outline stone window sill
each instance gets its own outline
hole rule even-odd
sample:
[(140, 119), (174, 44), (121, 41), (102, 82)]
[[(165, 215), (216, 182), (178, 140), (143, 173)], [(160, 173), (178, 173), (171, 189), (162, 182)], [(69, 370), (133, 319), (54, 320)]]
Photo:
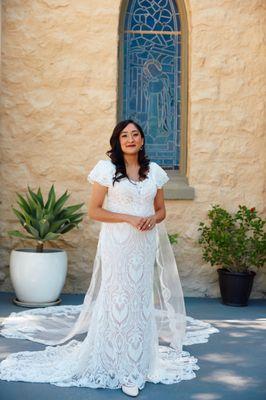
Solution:
[(183, 176), (179, 176), (173, 171), (166, 171), (170, 179), (164, 186), (164, 197), (166, 200), (177, 199), (184, 199), (191, 200), (195, 198), (195, 190), (193, 187), (189, 186), (188, 180), (187, 178)]

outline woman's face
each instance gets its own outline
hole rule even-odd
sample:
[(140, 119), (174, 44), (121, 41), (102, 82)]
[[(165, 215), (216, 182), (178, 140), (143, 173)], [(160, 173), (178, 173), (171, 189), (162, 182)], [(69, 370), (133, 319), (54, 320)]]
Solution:
[(141, 134), (137, 128), (133, 123), (129, 123), (120, 133), (119, 139), (122, 152), (126, 154), (133, 154), (138, 153), (140, 149), (144, 142), (144, 140), (141, 135)]

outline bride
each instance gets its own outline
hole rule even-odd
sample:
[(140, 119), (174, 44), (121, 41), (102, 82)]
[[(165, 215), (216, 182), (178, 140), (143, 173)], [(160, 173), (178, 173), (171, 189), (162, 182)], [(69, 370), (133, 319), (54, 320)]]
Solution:
[[(47, 345), (43, 351), (26, 351), (10, 354), (0, 364), (0, 379), (9, 381), (46, 382), (59, 386), (70, 386), (118, 389), (131, 396), (137, 396), (139, 391), (144, 388), (146, 382), (171, 384), (196, 377), (194, 370), (198, 370), (197, 359), (182, 349), (184, 345), (207, 342), (210, 334), (219, 331), (208, 323), (186, 316), (183, 293), (174, 256), (164, 224), (166, 214), (162, 187), (170, 178), (156, 162), (150, 162), (145, 153), (145, 138), (142, 128), (133, 120), (125, 120), (117, 124), (110, 139), (111, 148), (107, 153), (109, 160), (100, 160), (88, 174), (88, 181), (93, 184), (89, 210), (90, 219), (102, 222), (91, 282), (82, 304), (77, 306), (57, 306), (33, 309), (11, 314), (3, 321), (0, 334), (10, 338), (26, 339)], [(83, 338), (77, 338), (77, 334), (86, 334)]]

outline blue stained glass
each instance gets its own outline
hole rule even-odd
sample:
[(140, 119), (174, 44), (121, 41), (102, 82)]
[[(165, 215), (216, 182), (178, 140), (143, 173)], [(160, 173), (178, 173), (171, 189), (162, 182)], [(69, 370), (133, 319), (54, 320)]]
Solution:
[(128, 7), (126, 12), (123, 38), (124, 42), (123, 77), (123, 94), (122, 115), (124, 119), (130, 118), (134, 119), (143, 127), (146, 138), (146, 150), (150, 159), (157, 162), (163, 167), (179, 169), (180, 146), (180, 76), (181, 64), (180, 21), (176, 2), (169, 0), (153, 0), (149, 1), (139, 0), (128, 1)]
[(148, 1), (140, 0), (132, 0), (128, 2), (128, 6), (125, 17), (125, 28), (128, 30), (144, 30), (155, 31), (159, 30), (166, 31), (180, 31), (180, 22), (179, 15), (177, 7), (176, 2), (172, 0), (152, 0)]

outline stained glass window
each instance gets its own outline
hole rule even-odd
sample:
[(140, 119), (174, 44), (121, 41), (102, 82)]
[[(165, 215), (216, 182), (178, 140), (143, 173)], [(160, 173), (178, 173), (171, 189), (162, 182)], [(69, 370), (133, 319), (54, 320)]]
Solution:
[(132, 118), (143, 127), (146, 139), (146, 150), (150, 159), (167, 169), (179, 169), (180, 151), (180, 107), (181, 41), (180, 20), (176, 2), (169, 0), (129, 0), (125, 15), (124, 22), (123, 41), (124, 45), (123, 54), (123, 66), (122, 115), (123, 119)]

